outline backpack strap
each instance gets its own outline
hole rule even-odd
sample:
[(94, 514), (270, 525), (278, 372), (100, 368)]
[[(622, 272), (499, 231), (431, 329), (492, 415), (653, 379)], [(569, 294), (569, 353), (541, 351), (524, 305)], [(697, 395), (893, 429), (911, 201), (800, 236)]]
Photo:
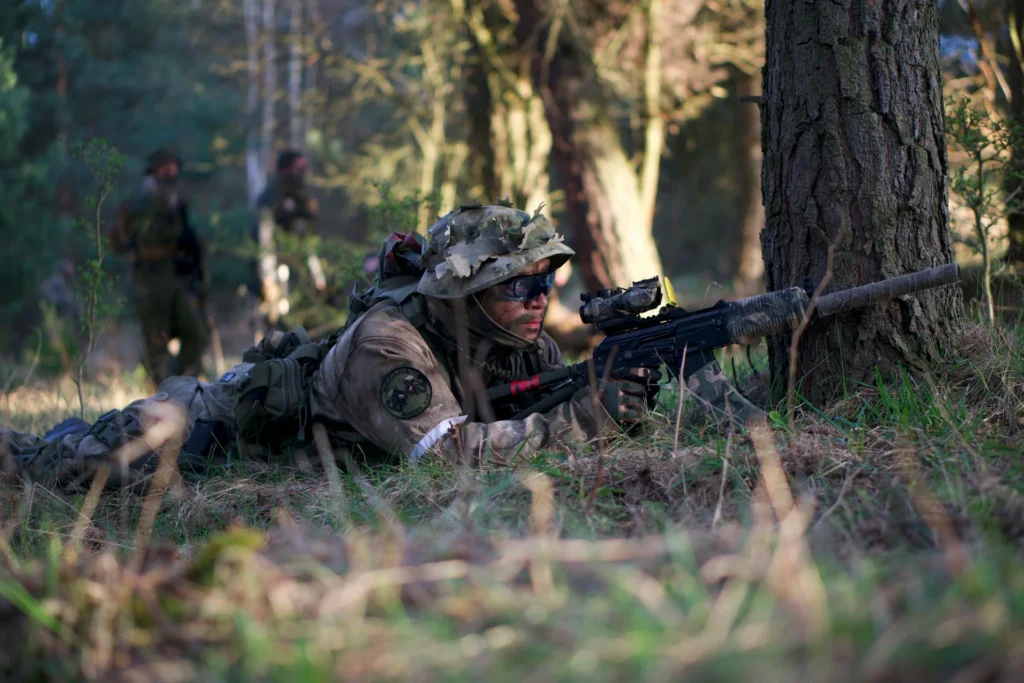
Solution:
[(453, 380), (457, 379), (450, 365), (449, 354), (450, 346), (432, 325), (427, 309), (426, 299), (421, 295), (416, 294), (410, 296), (399, 304), (398, 308), (402, 315), (416, 328), (427, 344), (438, 363), (438, 370), (449, 386), (461, 390)]
[(313, 342), (308, 342), (300, 345), (288, 353), (286, 357), (297, 361), (301, 363), (304, 361), (311, 361), (317, 365), (323, 360), (324, 354), (324, 348), (321, 344)]

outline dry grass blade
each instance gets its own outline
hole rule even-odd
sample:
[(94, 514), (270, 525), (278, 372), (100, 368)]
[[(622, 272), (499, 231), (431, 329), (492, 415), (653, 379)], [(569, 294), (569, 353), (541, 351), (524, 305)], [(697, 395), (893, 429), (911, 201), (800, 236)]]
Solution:
[(526, 472), (521, 477), (522, 484), (531, 494), (530, 518), (533, 537), (541, 542), (542, 556), (531, 562), (529, 571), (534, 590), (539, 594), (546, 594), (553, 590), (554, 582), (550, 560), (543, 551), (549, 548), (552, 541), (556, 536), (555, 519), (554, 488), (548, 476), (537, 472)]
[(85, 498), (79, 511), (69, 542), (70, 549), (75, 553), (80, 550), (87, 530), (91, 524), (94, 513), (99, 502), (110, 473), (110, 466), (104, 463), (98, 468)]
[[(684, 388), (684, 380), (688, 346), (684, 346), (680, 364), (679, 372), (677, 376), (678, 396), (678, 401), (674, 435), (673, 450), (673, 456), (678, 459), (680, 430), (681, 430), (682, 415), (685, 402), (686, 391)], [(687, 497), (687, 485), (686, 478), (681, 459), (680, 460), (680, 471), (682, 483), (683, 496)]]
[(810, 510), (802, 510), (796, 505), (771, 432), (764, 420), (751, 425), (750, 434), (760, 466), (762, 484), (779, 524), (778, 546), (772, 558), (766, 577), (768, 585), (776, 596), (794, 607), (801, 616), (804, 628), (816, 635), (824, 633), (828, 626), (827, 593), (819, 572), (811, 559), (804, 535), (810, 515)]
[(943, 504), (929, 487), (918, 462), (915, 448), (904, 440), (900, 440), (895, 444), (893, 454), (897, 473), (903, 481), (909, 493), (915, 509), (932, 532), (936, 543), (942, 552), (945, 563), (951, 575), (960, 576), (969, 568), (970, 560), (967, 552)]
[(830, 244), (826, 256), (826, 268), (825, 273), (813, 292), (806, 311), (798, 326), (793, 330), (788, 351), (787, 406), (787, 424), (792, 431), (794, 424), (797, 360), (800, 340), (811, 321), (819, 299), (830, 282), (833, 276), (835, 254), (845, 233), (845, 226), (841, 225), (840, 229)]
[(157, 451), (159, 455), (157, 471), (150, 482), (143, 504), (137, 529), (136, 546), (140, 551), (148, 545), (162, 499), (177, 470), (177, 464), (187, 423), (187, 417), (181, 409), (169, 404), (157, 404), (149, 411), (148, 418), (158, 420), (146, 432), (142, 440), (128, 442), (114, 457), (122, 463), (130, 463), (137, 459), (150, 449)]
[(606, 391), (614, 358), (618, 350), (615, 346), (609, 354), (601, 381), (599, 386), (596, 379), (596, 370), (592, 359), (588, 360), (587, 365), (589, 386), (598, 389), (590, 391), (591, 409), (598, 428), (596, 443), (598, 451), (598, 466), (597, 473), (586, 504), (585, 513), (587, 517), (591, 516), (596, 500), (597, 494), (603, 482), (605, 462), (605, 454), (607, 447), (607, 440), (605, 436), (605, 418), (607, 414), (599, 399)]
[(334, 523), (339, 525), (346, 534), (354, 527), (348, 514), (349, 503), (340, 479), (332, 447), (325, 427), (322, 423), (316, 422), (312, 426), (314, 444), (320, 458), (324, 473), (327, 478), (334, 515)]

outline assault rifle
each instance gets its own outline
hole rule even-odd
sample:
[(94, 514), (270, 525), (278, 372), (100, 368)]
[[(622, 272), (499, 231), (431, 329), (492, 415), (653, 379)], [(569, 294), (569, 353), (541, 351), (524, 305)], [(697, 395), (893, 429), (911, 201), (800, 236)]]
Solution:
[[(545, 412), (569, 399), (594, 378), (599, 382), (606, 377), (621, 377), (634, 368), (659, 369), (663, 364), (672, 378), (677, 378), (685, 357), (684, 380), (688, 378), (687, 368), (696, 371), (714, 359), (713, 350), (737, 343), (748, 343), (753, 339), (774, 334), (799, 325), (810, 308), (812, 292), (796, 287), (729, 302), (721, 301), (706, 309), (689, 312), (677, 306), (669, 283), (656, 277), (636, 282), (631, 287), (600, 291), (595, 294), (581, 294), (580, 320), (593, 325), (607, 336), (597, 345), (590, 360), (541, 373), (530, 378), (490, 388), (477, 397), (499, 406), (530, 406), (512, 415), (509, 419), (521, 419), (531, 414)], [(959, 266), (953, 263), (821, 296), (815, 302), (812, 313), (815, 319), (959, 281)], [(642, 317), (659, 306), (660, 310), (655, 315)]]

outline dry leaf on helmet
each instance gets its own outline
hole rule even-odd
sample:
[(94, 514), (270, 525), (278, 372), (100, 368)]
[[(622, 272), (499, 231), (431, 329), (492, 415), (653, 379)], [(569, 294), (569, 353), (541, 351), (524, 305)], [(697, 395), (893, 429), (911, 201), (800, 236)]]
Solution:
[(552, 237), (552, 233), (547, 225), (542, 222), (532, 222), (525, 227), (523, 238), (519, 248), (524, 249), (530, 249), (538, 247), (550, 241)]
[(472, 267), (469, 260), (464, 255), (453, 253), (447, 257), (445, 261), (447, 268), (455, 277), (464, 278), (470, 277), (472, 273)]
[(450, 269), (456, 277), (469, 277), (476, 271), (481, 263), (494, 256), (505, 251), (501, 240), (493, 237), (481, 237), (470, 243), (464, 242), (455, 245), (448, 251), (449, 255), (446, 260)]

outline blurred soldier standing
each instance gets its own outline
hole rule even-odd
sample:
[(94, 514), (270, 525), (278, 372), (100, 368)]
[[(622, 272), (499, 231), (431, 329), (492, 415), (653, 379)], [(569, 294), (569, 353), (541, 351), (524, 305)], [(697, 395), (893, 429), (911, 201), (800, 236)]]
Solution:
[[(208, 340), (208, 332), (201, 313), (202, 291), (201, 248), (197, 237), (189, 224), (187, 206), (177, 183), (182, 160), (167, 149), (159, 149), (149, 156), (143, 180), (131, 197), (122, 204), (111, 234), (111, 246), (116, 251), (124, 254), (132, 266), (132, 293), (144, 340), (143, 363), (150, 378), (156, 384), (173, 375), (198, 375), (201, 370), (201, 357)], [(168, 347), (171, 339), (177, 339), (180, 345), (177, 355), (172, 355)]]
[(304, 244), (314, 233), (314, 224), (318, 216), (318, 202), (310, 193), (305, 183), (308, 161), (304, 154), (296, 150), (286, 149), (277, 154), (276, 175), (257, 199), (257, 219), (254, 237), (259, 247), (259, 255), (256, 269), (259, 283), (256, 288), (262, 300), (260, 311), (270, 328), (278, 327), (282, 318), (288, 314), (290, 303), (288, 298), (291, 273), (287, 264), (279, 263), (278, 252), (280, 247), (277, 236), (278, 231), (299, 238), (301, 249), (306, 255), (306, 265), (317, 291), (323, 292), (326, 288), (326, 280), (323, 268), (311, 245)]

